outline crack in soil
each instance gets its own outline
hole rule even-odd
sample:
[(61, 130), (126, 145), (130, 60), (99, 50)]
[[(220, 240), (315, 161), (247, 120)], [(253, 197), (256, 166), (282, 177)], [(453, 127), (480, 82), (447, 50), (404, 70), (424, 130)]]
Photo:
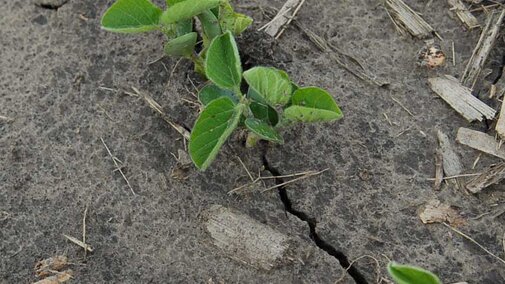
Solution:
[[(307, 223), (309, 227), (310, 237), (319, 248), (338, 260), (343, 269), (347, 269), (348, 274), (354, 279), (357, 284), (368, 284), (365, 278), (353, 265), (348, 269), (350, 263), (347, 256), (342, 252), (338, 250), (330, 244), (325, 241), (317, 234), (316, 230), (317, 222), (315, 218), (311, 217), (305, 212), (294, 209), (285, 187), (281, 185), (278, 189), (279, 196), (285, 208), (285, 210), (299, 219)], [(270, 165), (266, 157), (266, 154), (263, 154), (262, 159), (265, 169), (271, 173), (275, 177), (281, 176), (281, 173), (275, 168)], [(285, 181), (281, 178), (275, 178), (275, 183), (280, 184)]]

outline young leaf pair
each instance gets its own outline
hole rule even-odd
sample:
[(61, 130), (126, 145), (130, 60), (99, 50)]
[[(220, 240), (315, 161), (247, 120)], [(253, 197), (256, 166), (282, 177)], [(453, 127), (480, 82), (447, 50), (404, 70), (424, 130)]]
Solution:
[[(117, 0), (106, 12), (102, 18), (102, 27), (108, 31), (124, 33), (137, 33), (158, 30), (162, 31), (167, 37), (168, 41), (165, 45), (164, 50), (167, 55), (172, 56), (190, 58), (195, 64), (195, 69), (204, 75), (205, 73), (203, 63), (207, 49), (212, 39), (226, 31), (230, 31), (236, 35), (241, 33), (253, 22), (250, 17), (235, 12), (227, 0), (166, 0), (167, 8), (165, 12), (148, 0)], [(199, 21), (201, 25), (201, 37), (203, 41), (203, 48), (197, 53), (195, 49), (198, 39), (198, 34), (194, 27), (194, 20), (195, 16)]]
[[(279, 127), (298, 122), (323, 122), (336, 120), (342, 117), (342, 113), (333, 98), (325, 91), (316, 87), (299, 87), (290, 81), (289, 77), (284, 71), (268, 67), (255, 67), (243, 72), (236, 43), (232, 33), (228, 31), (212, 39), (208, 49), (205, 62), (206, 77), (212, 81), (199, 92), (199, 99), (205, 107), (195, 124), (190, 137), (189, 150), (192, 160), (199, 169), (205, 170), (216, 157), (221, 147), (236, 127), (242, 124), (250, 131), (249, 138), (253, 140), (261, 139), (277, 143), (283, 143), (283, 137), (276, 131)], [(242, 78), (247, 82), (248, 90), (246, 95), (241, 93)]]

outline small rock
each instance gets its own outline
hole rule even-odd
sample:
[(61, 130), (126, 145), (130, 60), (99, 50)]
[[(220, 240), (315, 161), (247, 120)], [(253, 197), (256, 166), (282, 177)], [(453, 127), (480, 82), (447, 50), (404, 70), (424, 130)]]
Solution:
[(67, 0), (34, 0), (34, 4), (36, 5), (44, 8), (55, 9), (59, 8), (69, 1)]

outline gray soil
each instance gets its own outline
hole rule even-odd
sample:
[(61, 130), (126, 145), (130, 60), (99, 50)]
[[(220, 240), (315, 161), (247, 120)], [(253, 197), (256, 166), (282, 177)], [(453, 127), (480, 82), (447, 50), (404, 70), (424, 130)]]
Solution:
[[(36, 5), (32, 2), (2, 0), (0, 12), (0, 115), (14, 119), (0, 122), (0, 283), (28, 283), (36, 281), (33, 267), (37, 261), (59, 254), (68, 255), (76, 283), (333, 283), (343, 275), (342, 283), (376, 283), (377, 273), (387, 278), (385, 269), (388, 259), (421, 266), (438, 274), (444, 283), (463, 281), (470, 283), (505, 283), (504, 264), (441, 224), (424, 225), (418, 218), (417, 210), (424, 203), (435, 198), (456, 206), (467, 220), (459, 229), (502, 258), (505, 214), (495, 214), (504, 208), (505, 197), (502, 184), (496, 185), (476, 195), (469, 195), (448, 185), (435, 192), (428, 178), (433, 177), (436, 130), (440, 129), (454, 138), (458, 126), (488, 131), (486, 123), (469, 124), (429, 90), (427, 78), (441, 74), (461, 75), (479, 36), (479, 30), (466, 31), (444, 1), (405, 1), (424, 16), (445, 40), (441, 46), (451, 55), (450, 42), (455, 42), (456, 63), (434, 70), (416, 65), (416, 54), (425, 42), (398, 34), (378, 0), (308, 1), (298, 15), (298, 21), (364, 62), (380, 78), (388, 80), (392, 84), (381, 88), (359, 80), (316, 49), (294, 25), (276, 42), (255, 30), (269, 20), (258, 7), (281, 7), (283, 1), (249, 0), (236, 1), (240, 11), (253, 17), (256, 22), (238, 41), (245, 66), (261, 64), (284, 68), (299, 85), (318, 85), (330, 91), (341, 106), (346, 118), (332, 124), (296, 126), (282, 131), (287, 143), (277, 146), (261, 144), (257, 149), (245, 149), (240, 132), (230, 140), (209, 170), (200, 173), (191, 167), (184, 172), (188, 179), (180, 180), (171, 175), (178, 163), (173, 155), (185, 147), (182, 138), (140, 99), (123, 93), (133, 87), (150, 94), (171, 118), (190, 129), (199, 109), (186, 101), (194, 99), (192, 81), (199, 87), (205, 83), (193, 73), (191, 63), (182, 60), (170, 77), (177, 59), (161, 58), (163, 37), (159, 34), (129, 35), (112, 34), (100, 29), (99, 21), (102, 14), (113, 1), (63, 1), (61, 6)], [(215, 247), (203, 224), (201, 212), (216, 204), (232, 208), (292, 238), (300, 239), (312, 252), (302, 259), (265, 270), (240, 262)], [(249, 194), (227, 195), (229, 190), (248, 182), (248, 176), (236, 157), (241, 159), (253, 174), (274, 175), (330, 168), (325, 173), (278, 190), (261, 193), (252, 189)], [(87, 206), (86, 241), (93, 246), (95, 252), (84, 255), (83, 249), (63, 239), (62, 233), (81, 239), (83, 213)], [(498, 76), (505, 50), (501, 37), (487, 64), (493, 72), (486, 80), (493, 80)], [(470, 170), (479, 153), (460, 145), (454, 145), (466, 169)], [(124, 172), (137, 195), (132, 194), (101, 142), (101, 137), (122, 163)], [(476, 171), (497, 161), (483, 154)], [(364, 255), (353, 267), (347, 275), (342, 267)], [(402, 102), (414, 115), (409, 115), (391, 97)], [(480, 97), (485, 98), (488, 84), (482, 84)], [(499, 108), (495, 100), (485, 100), (491, 107)], [(384, 117), (384, 113), (396, 124), (390, 125)]]

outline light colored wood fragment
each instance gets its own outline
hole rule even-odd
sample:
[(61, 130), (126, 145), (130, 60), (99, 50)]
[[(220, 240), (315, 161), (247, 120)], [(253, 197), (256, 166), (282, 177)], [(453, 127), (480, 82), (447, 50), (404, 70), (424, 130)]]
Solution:
[(34, 284), (60, 284), (66, 282), (71, 279), (73, 278), (72, 275), (73, 274), (72, 270), (65, 270), (67, 271), (59, 272), (58, 272), (54, 275), (43, 279), (33, 283)]
[(474, 178), (467, 183), (466, 187), (469, 191), (473, 193), (477, 193), (481, 191), (485, 188), (491, 185), (495, 184), (499, 182), (505, 178), (505, 161), (496, 165), (491, 166), (480, 175)]
[(485, 26), (482, 32), (479, 40), (461, 78), (462, 84), (470, 88), (473, 88), (478, 79), (490, 52), (493, 48), (500, 31), (500, 27), (505, 16), (505, 9), (501, 9), (501, 12), (493, 12), (489, 15)]
[(505, 104), (502, 102), (501, 108), (499, 116), (495, 129), (501, 138), (501, 139), (505, 139)]
[(275, 38), (278, 38), (279, 33), (283, 30), (283, 27), (287, 26), (292, 19), (296, 14), (305, 0), (287, 0), (274, 18), (268, 23), (264, 26), (259, 29), (260, 31), (264, 29), (265, 33), (266, 33)]
[(470, 122), (477, 120), (482, 122), (483, 118), (489, 119), (493, 119), (496, 113), (496, 111), (472, 95), (471, 90), (463, 85), (455, 78), (449, 75), (446, 75), (441, 77), (431, 78), (429, 80), (432, 90), (445, 100), (448, 104)]
[(246, 264), (262, 269), (269, 270), (282, 264), (289, 261), (290, 239), (285, 235), (264, 224), (257, 221), (244, 214), (219, 205), (214, 205), (208, 211), (203, 214), (206, 228), (212, 238), (214, 245), (223, 250), (229, 257)]
[(458, 175), (462, 172), (463, 168), (459, 158), (455, 151), (454, 151), (448, 136), (439, 130), (437, 133), (438, 140), (440, 148), (443, 158), (443, 169), (446, 176), (454, 176)]
[(451, 206), (447, 204), (442, 203), (438, 200), (431, 200), (426, 204), (422, 207), (419, 213), (419, 217), (424, 224), (438, 223), (447, 222), (452, 225), (457, 226), (461, 225), (465, 223), (465, 221), (461, 215)]
[(38, 277), (46, 277), (51, 275), (55, 271), (60, 271), (65, 268), (69, 265), (68, 259), (66, 256), (60, 255), (56, 255), (58, 256), (48, 258), (40, 261), (36, 263), (35, 268), (35, 272)]
[(457, 135), (457, 141), (462, 144), (483, 152), (500, 158), (505, 159), (505, 147), (501, 148), (499, 147), (499, 143), (494, 137), (479, 131), (477, 131), (465, 128), (459, 128)]
[(434, 30), (420, 15), (413, 10), (401, 0), (386, 0), (385, 3), (386, 8), (394, 23), (398, 27), (404, 29), (409, 32), (412, 36), (420, 38), (424, 38), (432, 35)]
[(472, 29), (480, 26), (478, 21), (476, 17), (469, 11), (464, 3), (460, 0), (448, 0), (448, 3), (452, 6), (451, 10), (455, 10), (456, 14), (461, 21), (468, 29)]

